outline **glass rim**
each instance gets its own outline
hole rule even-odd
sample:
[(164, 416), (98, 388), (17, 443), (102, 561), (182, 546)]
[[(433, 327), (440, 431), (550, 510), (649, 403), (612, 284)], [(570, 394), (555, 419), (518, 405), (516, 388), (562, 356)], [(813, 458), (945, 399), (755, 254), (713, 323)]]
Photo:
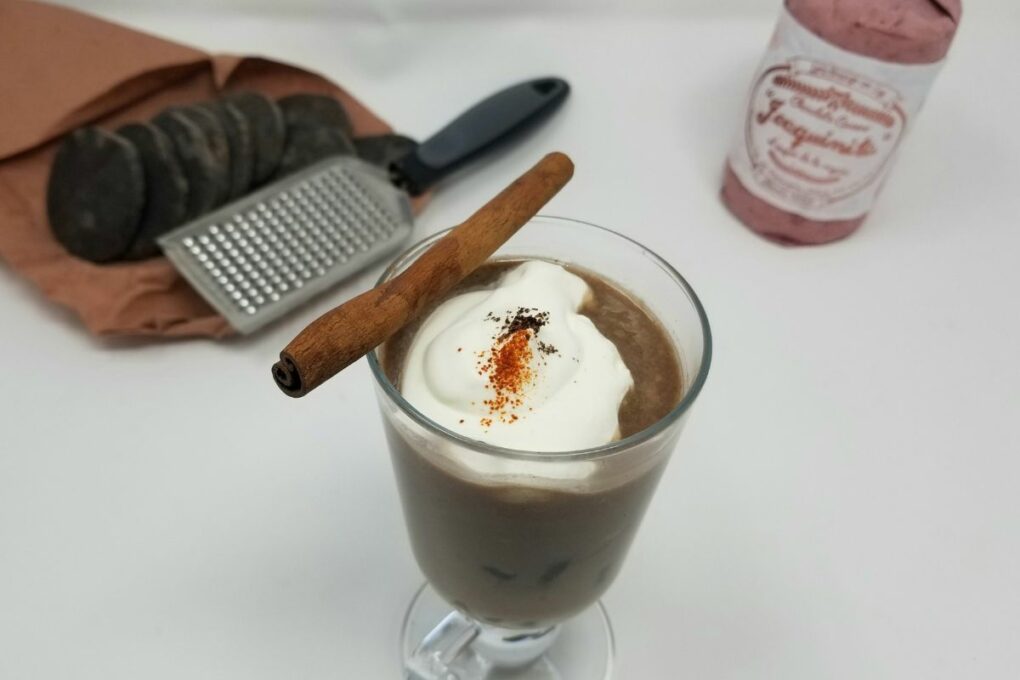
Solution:
[[(542, 221), (576, 225), (592, 228), (626, 241), (640, 249), (682, 289), (698, 315), (704, 344), (700, 366), (690, 385), (674, 408), (654, 423), (624, 438), (594, 447), (558, 452), (545, 452), (507, 448), (491, 444), (459, 434), (430, 419), (407, 401), (386, 375), (378, 359), (378, 347), (372, 349), (367, 355), (372, 374), (383, 391), (406, 415), (429, 431), (465, 447), (487, 455), (522, 460), (588, 460), (606, 457), (631, 448), (654, 437), (669, 427), (690, 409), (705, 384), (712, 357), (712, 335), (707, 315), (698, 297), (688, 282), (669, 262), (641, 243), (614, 230), (581, 220), (539, 213), (528, 222)], [(381, 274), (376, 285), (384, 283), (406, 262), (409, 256), (417, 254), (424, 246), (449, 232), (452, 227), (424, 237), (400, 253)]]

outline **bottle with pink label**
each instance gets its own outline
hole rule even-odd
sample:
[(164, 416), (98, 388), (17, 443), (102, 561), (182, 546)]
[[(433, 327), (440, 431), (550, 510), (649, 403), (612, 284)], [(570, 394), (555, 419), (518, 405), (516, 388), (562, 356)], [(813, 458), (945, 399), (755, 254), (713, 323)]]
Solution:
[(858, 228), (865, 219), (945, 57), (961, 19), (961, 0), (786, 0), (771, 41), (751, 85), (746, 113), (729, 155), (721, 195), (729, 210), (752, 230), (777, 241), (794, 244), (820, 244), (843, 238)]

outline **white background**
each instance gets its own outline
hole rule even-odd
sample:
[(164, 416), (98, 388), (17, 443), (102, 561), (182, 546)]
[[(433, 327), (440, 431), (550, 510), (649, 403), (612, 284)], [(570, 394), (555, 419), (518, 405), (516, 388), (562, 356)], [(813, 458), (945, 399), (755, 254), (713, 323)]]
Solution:
[[(692, 678), (1016, 678), (1020, 673), (1020, 266), (1020, 145), (1016, 131), (1020, 13), (1012, 2), (970, 2), (959, 38), (869, 222), (848, 241), (824, 247), (790, 250), (760, 240), (734, 221), (716, 199), (722, 160), (738, 120), (745, 87), (768, 37), (778, 3), (648, 2), (631, 15), (621, 1), (583, 12), (580, 0), (545, 14), (537, 1), (507, 13), (500, 3), (330, 3), (311, 10), (213, 9), (199, 2), (97, 5), (93, 11), (208, 49), (266, 54), (320, 70), (350, 89), (401, 130), (422, 138), (486, 93), (528, 76), (559, 73), (575, 86), (566, 108), (528, 141), (443, 188), (418, 222), (418, 236), (455, 224), (548, 149), (572, 154), (578, 174), (547, 211), (590, 220), (628, 233), (671, 259), (699, 291), (713, 324), (717, 352), (709, 379), (622, 574), (605, 599), (616, 624), (621, 680)], [(370, 285), (377, 267), (258, 336), (226, 342), (127, 343), (98, 341), (0, 266), (0, 679), (381, 679), (398, 677), (396, 635), (404, 606), (421, 579), (408, 549), (366, 365), (359, 363), (304, 400), (287, 400), (272, 384), (268, 370), (278, 350), (315, 315)]]
[[(359, 19), (373, 18), (385, 21), (396, 21), (412, 19), (445, 19), (458, 16), (482, 17), (523, 15), (540, 16), (554, 14), (654, 13), (688, 16), (693, 13), (746, 15), (750, 13), (772, 14), (778, 5), (758, 0), (515, 0), (511, 2), (503, 0), (218, 0), (213, 3), (203, 0), (176, 0), (174, 8), (193, 8), (203, 10), (213, 7), (219, 10), (256, 12), (280, 15), (329, 15), (336, 18)], [(159, 0), (63, 0), (60, 4), (126, 17), (131, 9), (166, 7), (166, 3)], [(986, 0), (992, 3), (1007, 3), (1003, 0)]]

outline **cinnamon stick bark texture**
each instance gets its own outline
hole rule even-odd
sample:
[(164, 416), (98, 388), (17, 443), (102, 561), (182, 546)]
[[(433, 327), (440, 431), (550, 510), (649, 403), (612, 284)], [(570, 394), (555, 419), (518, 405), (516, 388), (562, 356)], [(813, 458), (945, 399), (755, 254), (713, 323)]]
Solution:
[(302, 397), (380, 344), (445, 294), (486, 260), (544, 206), (573, 176), (573, 163), (565, 154), (555, 152), (549, 154), (422, 255), (406, 270), (391, 280), (348, 301), (319, 317), (296, 336), (280, 354), (280, 360), (272, 368), (273, 379), (284, 393), (293, 397)]

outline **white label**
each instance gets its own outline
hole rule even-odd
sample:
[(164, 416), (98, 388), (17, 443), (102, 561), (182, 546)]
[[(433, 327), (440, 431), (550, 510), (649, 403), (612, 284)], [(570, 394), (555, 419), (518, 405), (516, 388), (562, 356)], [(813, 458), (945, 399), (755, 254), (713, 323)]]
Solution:
[(808, 31), (784, 7), (769, 47), (752, 85), (745, 124), (729, 157), (732, 169), (750, 193), (784, 210), (817, 220), (853, 219), (869, 211), (913, 116), (917, 114), (942, 62), (919, 65), (897, 64), (861, 56), (829, 44)]

